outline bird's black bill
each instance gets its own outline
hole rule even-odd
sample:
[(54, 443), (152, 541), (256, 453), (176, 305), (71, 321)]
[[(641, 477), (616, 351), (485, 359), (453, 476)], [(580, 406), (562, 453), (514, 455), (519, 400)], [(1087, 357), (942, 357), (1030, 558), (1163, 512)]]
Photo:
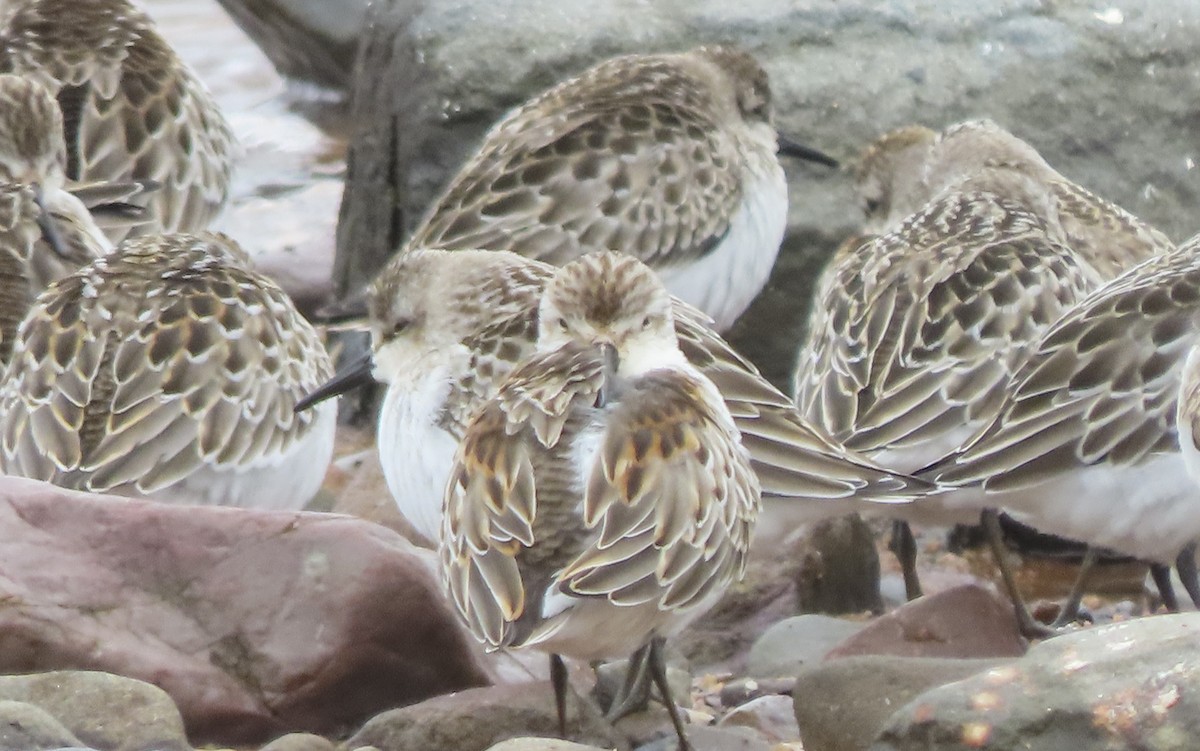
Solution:
[(778, 135), (778, 153), (795, 158), (818, 163), (834, 168), (841, 166), (837, 160), (817, 150), (794, 141), (782, 135)]
[(45, 205), (41, 189), (38, 187), (34, 189), (34, 200), (39, 210), (37, 221), (43, 237), (54, 252), (59, 258), (69, 259), (71, 255), (70, 251), (56, 225), (52, 216)]
[(372, 374), (372, 353), (368, 350), (364, 355), (352, 361), (344, 367), (328, 381), (315, 389), (297, 402), (294, 408), (294, 412), (299, 413), (329, 399), (374, 382)]
[(603, 381), (597, 396), (596, 407), (604, 408), (612, 399), (612, 385), (620, 365), (619, 355), (615, 346), (608, 342), (600, 344), (601, 355), (603, 362)]

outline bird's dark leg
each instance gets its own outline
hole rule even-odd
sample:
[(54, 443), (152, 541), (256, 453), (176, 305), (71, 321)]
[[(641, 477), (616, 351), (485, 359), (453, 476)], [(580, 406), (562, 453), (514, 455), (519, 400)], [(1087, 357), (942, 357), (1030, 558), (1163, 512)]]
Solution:
[(1093, 546), (1089, 545), (1086, 550), (1080, 569), (1066, 600), (1065, 600), (1055, 621), (1051, 624), (1051, 628), (1059, 628), (1075, 620), (1077, 615), (1090, 571), (1096, 564), (1098, 557), (1098, 549)]
[(905, 520), (895, 519), (892, 524), (891, 538), (888, 547), (900, 563), (906, 591), (906, 596), (909, 601), (916, 599), (922, 595), (920, 583), (916, 568), (917, 550), (916, 542), (910, 526)]
[(566, 666), (561, 656), (555, 653), (549, 655), (550, 663), (550, 676), (554, 694), (559, 726), (560, 737), (567, 741), (566, 720), (566, 696), (568, 688), (568, 674)]
[(1044, 638), (1055, 634), (1054, 630), (1034, 620), (1027, 607), (1016, 585), (1015, 578), (1008, 565), (1005, 553), (1002, 531), (1000, 527), (998, 512), (993, 509), (986, 509), (980, 517), (1004, 584), (1012, 603), (1019, 627), (1023, 635), (1029, 638)]
[(640, 648), (631, 655), (624, 681), (618, 693), (614, 696), (605, 716), (610, 723), (614, 723), (629, 714), (645, 707), (649, 699), (651, 680), (649, 665), (650, 647), (648, 643)]
[(1171, 613), (1178, 612), (1178, 602), (1171, 579), (1171, 571), (1169, 565), (1158, 563), (1150, 563), (1150, 573), (1158, 591), (1163, 604)]
[(668, 711), (678, 739), (678, 745), (679, 751), (693, 751), (687, 739), (679, 709), (673, 700), (667, 678), (664, 652), (665, 638), (656, 636), (649, 641), (648, 667)]
[(1196, 543), (1191, 543), (1183, 548), (1176, 559), (1176, 569), (1183, 585), (1196, 608), (1200, 609), (1200, 576), (1198, 572), (1196, 561)]

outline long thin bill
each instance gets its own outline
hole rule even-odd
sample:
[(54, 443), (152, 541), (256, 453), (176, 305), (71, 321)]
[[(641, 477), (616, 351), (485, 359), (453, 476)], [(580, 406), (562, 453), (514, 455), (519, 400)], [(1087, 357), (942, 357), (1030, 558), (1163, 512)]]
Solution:
[(779, 154), (822, 164), (834, 168), (841, 166), (837, 160), (815, 149), (799, 143), (779, 134), (777, 141)]
[(372, 353), (368, 351), (360, 357), (346, 365), (328, 381), (315, 389), (297, 402), (294, 408), (294, 412), (298, 413), (310, 408), (322, 402), (373, 382), (372, 369)]

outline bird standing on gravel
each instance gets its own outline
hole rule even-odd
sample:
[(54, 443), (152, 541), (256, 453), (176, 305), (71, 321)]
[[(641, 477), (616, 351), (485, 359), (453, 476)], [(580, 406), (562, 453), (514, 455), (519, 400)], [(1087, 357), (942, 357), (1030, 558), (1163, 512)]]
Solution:
[(228, 198), (234, 143), (232, 130), (204, 85), (159, 34), (149, 17), (127, 0), (8, 0), (0, 15), (0, 72), (14, 73), (40, 82), (55, 96), (63, 112), (67, 178), (88, 188), (95, 183), (152, 182), (156, 187), (146, 198), (147, 212), (136, 224), (121, 223), (108, 230), (114, 242), (128, 235), (205, 229), (223, 208)]
[(778, 137), (772, 122), (772, 98), (766, 73), (752, 56), (729, 47), (702, 47), (685, 53), (629, 55), (608, 60), (534, 98), (499, 121), (424, 217), (406, 247), (421, 248), (507, 250), (559, 266), (597, 249), (633, 254), (656, 271), (673, 295), (711, 315), (720, 331), (730, 327), (766, 283), (783, 238), (788, 208), (786, 183), (777, 152), (836, 166), (836, 162), (823, 154)]
[[(922, 126), (908, 126), (885, 134), (866, 150), (856, 172), (856, 189), (866, 214), (865, 231), (885, 234), (901, 227), (917, 209), (949, 185), (986, 169), (1015, 169), (1044, 186), (1061, 233), (1058, 239), (1095, 271), (1099, 282), (1110, 280), (1135, 265), (1175, 247), (1168, 237), (1120, 207), (1088, 191), (1057, 172), (1031, 146), (989, 120), (965, 122), (947, 129), (942, 136)], [(910, 598), (920, 592), (912, 562), (912, 534), (905, 523), (899, 522), (892, 540), (901, 557)], [(825, 425), (850, 444), (886, 464), (897, 460), (848, 435), (846, 426)], [(841, 254), (824, 273), (821, 289), (838, 288), (836, 276), (854, 265)], [(923, 504), (921, 512), (928, 523), (955, 522), (954, 515), (939, 519), (930, 515), (928, 510), (954, 502), (955, 494), (947, 494), (939, 501)], [(806, 385), (797, 384), (797, 392), (809, 400), (822, 387), (810, 379)], [(977, 428), (987, 423), (986, 406), (970, 405), (976, 417), (970, 424)], [(913, 457), (901, 457), (897, 466), (901, 471), (915, 471)], [(965, 434), (961, 427), (954, 425), (950, 443)], [(900, 438), (895, 445), (911, 442), (909, 438)], [(956, 382), (948, 376), (947, 384)]]
[[(799, 410), (848, 447), (898, 471), (915, 471), (954, 450), (993, 419), (1011, 378), (1043, 331), (1102, 281), (1092, 265), (1067, 245), (1052, 192), (1040, 177), (1040, 168), (1016, 140), (986, 124), (969, 123), (946, 130), (931, 146), (922, 184), (937, 189), (935, 198), (893, 230), (840, 255), (825, 275), (814, 301), (808, 337), (800, 351), (793, 381)], [(896, 511), (896, 515), (938, 525), (976, 521), (979, 510), (959, 493), (946, 493)], [(919, 594), (915, 571), (915, 550), (910, 537), (898, 546), (910, 598)]]
[(652, 271), (634, 258), (605, 252), (568, 263), (547, 285), (540, 302), (537, 353), (517, 367), (467, 425), (446, 490), (440, 557), (451, 599), (474, 634), (490, 648), (534, 647), (550, 653), (560, 724), (565, 728), (566, 671), (559, 654), (590, 660), (620, 658), (650, 644), (650, 671), (670, 712), (682, 749), (689, 744), (667, 684), (662, 642), (713, 606), (729, 584), (742, 576), (760, 500), (759, 484), (734, 422), (715, 386), (680, 351), (674, 325), (672, 300)]

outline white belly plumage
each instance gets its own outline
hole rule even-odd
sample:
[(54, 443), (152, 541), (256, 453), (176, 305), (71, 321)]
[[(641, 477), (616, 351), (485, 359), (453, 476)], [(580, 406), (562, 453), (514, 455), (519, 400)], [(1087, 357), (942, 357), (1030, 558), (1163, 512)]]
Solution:
[(449, 381), (438, 371), (412, 386), (394, 386), (388, 388), (379, 418), (377, 441), (380, 459), (387, 485), (401, 512), (419, 533), (435, 543), (439, 540), (444, 492), (453, 465), (457, 444), (456, 439), (437, 424), (450, 389)]
[(295, 511), (304, 508), (320, 488), (331, 460), (334, 446), (337, 411), (337, 402), (330, 401), (314, 407), (315, 419), (307, 433), (283, 454), (269, 457), (249, 466), (213, 466), (195, 472), (174, 485), (152, 494), (155, 500), (203, 505), (224, 505), (258, 509)]
[(1076, 470), (1027, 490), (987, 495), (989, 502), (1008, 511), (1016, 518), (1045, 532), (1079, 540), (1151, 561), (1171, 563), (1182, 548), (1200, 537), (1200, 491), (1188, 475), (1184, 459), (1176, 452), (1155, 456), (1134, 467), (1113, 467), (1098, 465)]
[(714, 249), (702, 258), (685, 264), (661, 266), (655, 269), (667, 288), (673, 295), (705, 312), (713, 318), (718, 330), (727, 330), (746, 309), (766, 283), (776, 260), (786, 227), (788, 206), (786, 181), (781, 168), (776, 163), (773, 170), (748, 185), (742, 203), (733, 216), (726, 236)]

